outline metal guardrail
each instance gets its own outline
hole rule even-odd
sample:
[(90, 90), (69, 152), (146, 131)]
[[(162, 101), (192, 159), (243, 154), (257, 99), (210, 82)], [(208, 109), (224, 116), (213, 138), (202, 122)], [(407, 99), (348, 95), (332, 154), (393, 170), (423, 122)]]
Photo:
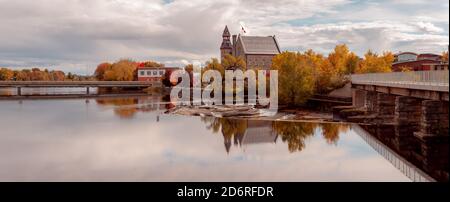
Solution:
[(0, 81), (0, 87), (141, 87), (156, 86), (160, 85), (160, 82), (148, 81)]
[(449, 92), (449, 70), (439, 70), (437, 71), (419, 71), (403, 72), (381, 73), (361, 74), (357, 74), (351, 75), (351, 80), (353, 84), (372, 85), (405, 88), (409, 89), (428, 90), (434, 91)]

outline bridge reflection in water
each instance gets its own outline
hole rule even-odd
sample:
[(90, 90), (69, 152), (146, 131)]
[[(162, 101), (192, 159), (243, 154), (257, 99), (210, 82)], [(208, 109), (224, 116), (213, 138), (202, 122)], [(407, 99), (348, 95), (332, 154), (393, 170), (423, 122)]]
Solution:
[[(329, 144), (336, 144), (339, 140), (339, 134), (345, 134), (345, 131), (351, 129), (376, 151), (406, 176), (415, 182), (423, 182), (448, 181), (448, 159), (442, 159), (442, 156), (437, 157), (428, 155), (424, 155), (417, 151), (416, 147), (424, 147), (417, 139), (406, 137), (398, 134), (399, 129), (394, 126), (360, 126), (356, 124), (320, 123), (299, 122), (267, 121), (216, 118), (212, 117), (203, 117), (202, 121), (206, 124), (206, 128), (211, 130), (215, 133), (221, 133), (224, 138), (224, 144), (226, 152), (229, 153), (232, 146), (239, 147), (243, 147), (254, 144), (273, 144), (280, 140), (286, 143), (290, 152), (301, 152), (307, 145), (305, 143), (306, 139), (315, 135), (318, 130)], [(444, 143), (440, 145), (433, 145), (441, 150), (447, 148), (448, 151), (448, 143)], [(436, 158), (441, 159), (436, 162)]]
[(434, 182), (435, 180), (427, 174), (418, 168), (384, 144), (370, 134), (359, 126), (357, 125), (353, 125), (352, 129), (366, 142), (376, 151), (381, 155), (399, 170), (410, 179), (415, 182)]

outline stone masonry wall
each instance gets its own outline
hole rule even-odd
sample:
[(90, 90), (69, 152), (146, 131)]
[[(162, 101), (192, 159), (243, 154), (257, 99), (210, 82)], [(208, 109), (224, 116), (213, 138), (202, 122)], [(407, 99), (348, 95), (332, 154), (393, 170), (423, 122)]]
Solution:
[(422, 101), (422, 121), (420, 131), (425, 134), (442, 135), (448, 135), (449, 123), (449, 113), (448, 102), (428, 100)]

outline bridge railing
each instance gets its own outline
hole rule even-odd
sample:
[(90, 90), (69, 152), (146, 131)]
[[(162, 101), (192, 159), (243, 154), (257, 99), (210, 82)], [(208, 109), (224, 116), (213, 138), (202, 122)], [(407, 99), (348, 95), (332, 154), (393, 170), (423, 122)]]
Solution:
[(158, 86), (162, 82), (150, 81), (0, 81), (0, 87), (67, 87), (88, 87), (117, 86), (121, 86), (125, 87), (130, 86)]
[(360, 74), (355, 74), (351, 76), (351, 80), (353, 84), (374, 85), (404, 88), (424, 90), (429, 90), (447, 92), (449, 91), (449, 70), (439, 70), (437, 71), (420, 71), (402, 72), (382, 73)]

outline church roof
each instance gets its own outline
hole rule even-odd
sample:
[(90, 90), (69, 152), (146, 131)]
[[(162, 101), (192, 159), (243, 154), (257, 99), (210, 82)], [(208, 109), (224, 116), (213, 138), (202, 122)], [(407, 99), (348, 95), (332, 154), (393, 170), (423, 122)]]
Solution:
[(279, 48), (278, 42), (276, 40), (274, 36), (266, 36), (268, 37), (260, 36), (239, 36), (241, 40), (244, 49), (244, 53), (247, 54), (267, 54), (271, 55), (274, 54), (278, 54), (281, 52)]
[(226, 26), (223, 33), (223, 37), (230, 37), (231, 36), (227, 26)]

